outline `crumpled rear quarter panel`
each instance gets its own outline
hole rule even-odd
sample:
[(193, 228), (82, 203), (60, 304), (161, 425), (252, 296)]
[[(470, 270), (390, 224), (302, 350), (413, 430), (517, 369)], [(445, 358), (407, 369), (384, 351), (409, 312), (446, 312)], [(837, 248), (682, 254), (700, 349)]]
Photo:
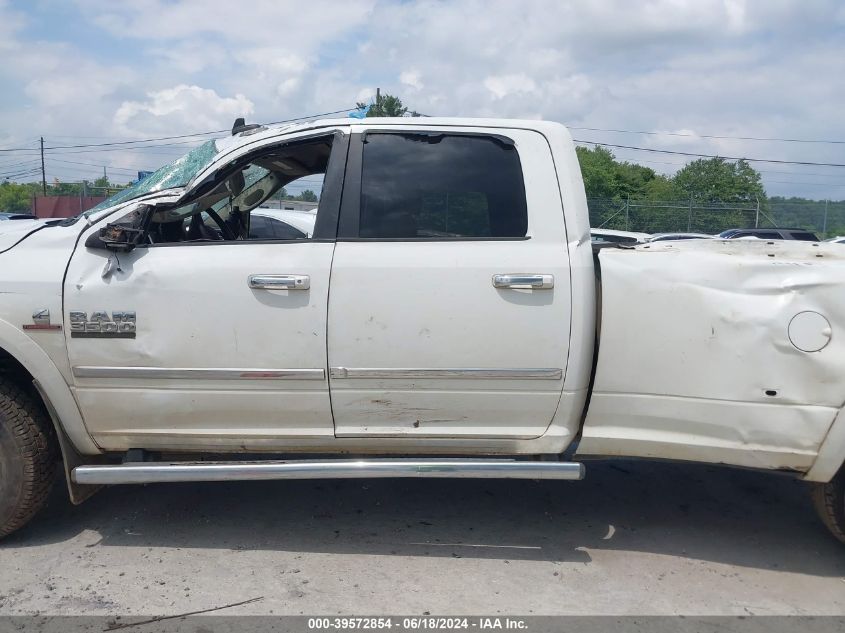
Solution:
[[(633, 250), (605, 249), (600, 256), (602, 276), (602, 324), (594, 389), (578, 454), (625, 455), (714, 462), (764, 468), (807, 471), (845, 398), (845, 250), (841, 245), (794, 242), (691, 240), (641, 246)], [(804, 352), (790, 342), (789, 325), (794, 316), (808, 310), (824, 315), (831, 325), (831, 339), (821, 351)]]

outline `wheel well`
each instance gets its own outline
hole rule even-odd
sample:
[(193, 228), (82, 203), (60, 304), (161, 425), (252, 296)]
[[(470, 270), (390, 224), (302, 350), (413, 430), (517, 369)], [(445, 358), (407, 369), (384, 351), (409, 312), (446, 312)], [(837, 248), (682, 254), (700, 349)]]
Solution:
[(4, 377), (11, 380), (35, 396), (43, 404), (41, 396), (33, 385), (34, 377), (30, 373), (17, 359), (4, 349), (0, 348), (0, 377)]
[(62, 427), (56, 412), (48, 398), (33, 375), (11, 354), (6, 350), (0, 347), (0, 378), (5, 378), (13, 382), (32, 396), (33, 400), (41, 407), (44, 413), (51, 420), (60, 454), (71, 502), (75, 504), (79, 504), (100, 489), (100, 486), (82, 485), (77, 484), (72, 480), (71, 471), (77, 465), (89, 463), (98, 463), (99, 457), (84, 457), (80, 455), (67, 437)]

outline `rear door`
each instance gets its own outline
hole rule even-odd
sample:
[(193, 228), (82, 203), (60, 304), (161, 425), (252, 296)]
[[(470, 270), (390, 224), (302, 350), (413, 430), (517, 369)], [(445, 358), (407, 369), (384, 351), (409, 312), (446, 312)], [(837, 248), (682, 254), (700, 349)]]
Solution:
[(525, 438), (541, 436), (554, 416), (560, 398), (569, 347), (570, 319), (570, 276), (560, 193), (548, 143), (540, 133), (522, 130), (455, 129), (447, 132), (378, 128), (352, 134), (338, 241), (333, 259), (328, 319), (328, 354), (333, 415), (337, 436)]

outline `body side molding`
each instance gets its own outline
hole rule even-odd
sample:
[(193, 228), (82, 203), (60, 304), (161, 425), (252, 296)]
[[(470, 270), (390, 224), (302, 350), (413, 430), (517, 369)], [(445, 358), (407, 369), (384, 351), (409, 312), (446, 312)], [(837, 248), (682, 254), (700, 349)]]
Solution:
[(563, 370), (559, 368), (507, 368), (497, 369), (475, 368), (446, 368), (442, 369), (426, 368), (359, 368), (331, 367), (329, 376), (334, 379), (422, 379), (426, 378), (439, 379), (521, 379), (560, 380), (563, 376)]
[(74, 378), (170, 379), (234, 380), (325, 380), (325, 370), (308, 368), (278, 369), (224, 368), (177, 368), (155, 367), (118, 367), (96, 366), (74, 366), (73, 371)]

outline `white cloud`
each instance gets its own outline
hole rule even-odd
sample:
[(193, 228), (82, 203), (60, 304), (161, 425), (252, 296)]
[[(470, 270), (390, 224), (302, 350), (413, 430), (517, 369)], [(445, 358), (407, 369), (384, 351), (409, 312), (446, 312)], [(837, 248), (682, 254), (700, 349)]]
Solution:
[(367, 87), (360, 90), (357, 94), (355, 100), (356, 103), (369, 103), (375, 100), (376, 89)]
[(415, 91), (419, 91), (423, 89), (424, 85), (421, 80), (419, 72), (413, 71), (404, 71), (400, 73), (399, 78), (400, 83)]
[(648, 137), (648, 144), (655, 147), (686, 146), (695, 145), (703, 140), (694, 130), (681, 128), (674, 130), (660, 130), (658, 135), (653, 135)]
[(127, 101), (121, 104), (114, 116), (115, 125), (124, 134), (132, 136), (154, 135), (177, 129), (187, 133), (227, 128), (236, 117), (252, 115), (254, 108), (253, 103), (243, 95), (238, 94), (233, 97), (221, 97), (213, 90), (193, 85), (179, 85), (172, 88), (148, 93), (146, 101)]
[(10, 3), (6, 0), (0, 0), (0, 32), (0, 51), (13, 51), (16, 47), (16, 38), (19, 31), (26, 25), (26, 20), (23, 14), (18, 11), (10, 9)]
[[(72, 40), (76, 31), (71, 24), (56, 41), (39, 41), (26, 36), (27, 26), (51, 15), (37, 2), (12, 10), (7, 0), (0, 0), (0, 51), (14, 63), (0, 65), (1, 117), (21, 122), (12, 133), (29, 140), (43, 134), (158, 136), (229, 127), (235, 115), (265, 121), (352, 107), (356, 101), (370, 101), (378, 85), (384, 93), (398, 94), (409, 108), (431, 115), (542, 117), (580, 126), (634, 130), (695, 131), (699, 136), (647, 136), (581, 131), (580, 138), (657, 148), (682, 147), (685, 151), (844, 163), (841, 146), (789, 144), (701, 138), (701, 134), (845, 139), (845, 121), (839, 113), (845, 97), (845, 44), (839, 30), (845, 22), (841, 1), (651, 0), (635, 3), (624, 0), (523, 0), (453, 0), (449, 2), (381, 0), (320, 1), (251, 0), (248, 8), (219, 0), (138, 0), (130, 4), (105, 0), (76, 0), (77, 19), (104, 33), (103, 46)], [(618, 150), (623, 158), (673, 162), (681, 158)], [(144, 166), (176, 149), (151, 150)], [(834, 194), (817, 188), (803, 193)]]
[(533, 93), (537, 89), (534, 80), (524, 74), (511, 74), (507, 75), (488, 76), (484, 81), (484, 85), (492, 94), (494, 98), (501, 99), (509, 95), (517, 93)]
[(332, 39), (347, 30), (350, 26), (365, 21), (376, 0), (346, 0), (342, 3), (323, 0), (307, 3), (291, 0), (252, 0), (246, 5), (223, 0), (188, 0), (177, 2), (170, 0), (147, 0), (125, 3), (108, 0), (75, 0), (79, 9), (95, 23), (110, 33), (121, 38), (133, 38), (144, 41), (176, 41), (200, 37), (211, 43), (232, 41), (270, 46), (286, 41), (294, 42), (304, 49)]

